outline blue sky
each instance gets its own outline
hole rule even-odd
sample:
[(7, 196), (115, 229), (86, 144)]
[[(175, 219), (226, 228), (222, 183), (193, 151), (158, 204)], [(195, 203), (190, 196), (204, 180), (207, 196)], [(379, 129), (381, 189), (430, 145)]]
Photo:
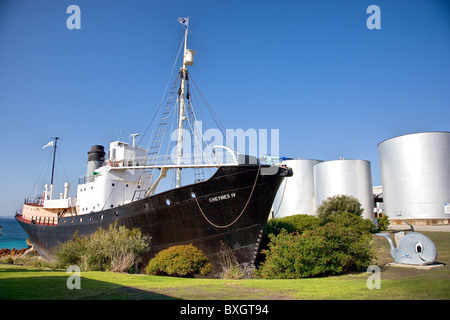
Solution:
[[(450, 3), (446, 1), (388, 0), (296, 1), (236, 0), (145, 1), (99, 0), (0, 0), (0, 134), (2, 145), (0, 192), (1, 215), (11, 215), (20, 208), (25, 197), (33, 195), (37, 178), (49, 174), (41, 169), (49, 158), (51, 148), (41, 149), (54, 136), (61, 137), (58, 162), (64, 163), (58, 177), (76, 185), (78, 176), (84, 175), (88, 151), (93, 144), (108, 144), (119, 137), (127, 141), (129, 134), (145, 130), (161, 100), (183, 33), (177, 17), (189, 15), (191, 32), (188, 46), (197, 51), (195, 64), (190, 71), (202, 92), (226, 128), (280, 129), (280, 153), (285, 156), (329, 160), (341, 158), (371, 160), (373, 185), (381, 185), (377, 144), (385, 139), (404, 134), (426, 131), (448, 131), (450, 114)], [(66, 27), (67, 7), (74, 4), (81, 8), (81, 30), (70, 30)], [(369, 30), (366, 25), (368, 5), (378, 5), (381, 11), (381, 29)]]

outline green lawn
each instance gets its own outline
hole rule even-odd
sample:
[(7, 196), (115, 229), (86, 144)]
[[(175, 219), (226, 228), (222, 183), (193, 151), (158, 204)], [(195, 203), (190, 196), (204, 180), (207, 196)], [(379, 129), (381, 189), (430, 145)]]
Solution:
[(367, 289), (367, 280), (370, 274), (364, 273), (318, 278), (287, 280), (270, 280), (262, 279), (240, 280), (196, 279), (175, 278), (141, 275), (121, 274), (106, 272), (81, 272), (81, 290), (69, 290), (65, 284), (69, 275), (63, 270), (54, 270), (5, 264), (0, 264), (0, 299), (20, 300), (24, 299), (61, 300), (114, 300), (147, 299), (156, 300), (165, 299), (220, 300), (247, 300), (251, 299), (280, 300), (313, 299), (391, 299), (450, 299), (450, 233), (440, 232), (423, 232), (435, 242), (438, 252), (438, 261), (446, 264), (443, 268), (428, 270), (407, 269), (391, 267), (383, 267), (382, 265), (392, 260), (389, 254), (389, 246), (385, 238), (373, 237), (380, 257), (377, 262), (381, 267), (381, 289)]

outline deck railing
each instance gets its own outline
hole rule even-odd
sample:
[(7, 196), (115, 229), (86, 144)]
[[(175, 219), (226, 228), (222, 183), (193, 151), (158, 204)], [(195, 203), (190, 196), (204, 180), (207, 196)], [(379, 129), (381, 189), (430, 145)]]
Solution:
[(43, 198), (39, 197), (37, 198), (25, 198), (24, 203), (25, 204), (32, 206), (41, 207), (43, 207)]
[(59, 218), (57, 217), (35, 216), (31, 216), (30, 218), (26, 218), (22, 215), (24, 214), (16, 213), (15, 217), (18, 220), (25, 223), (41, 225), (54, 226), (58, 225)]

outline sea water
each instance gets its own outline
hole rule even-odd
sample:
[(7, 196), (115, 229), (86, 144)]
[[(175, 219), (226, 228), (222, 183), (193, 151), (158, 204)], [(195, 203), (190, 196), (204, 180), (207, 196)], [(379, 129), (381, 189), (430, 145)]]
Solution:
[(19, 224), (14, 217), (0, 217), (0, 225), (2, 228), (0, 238), (0, 250), (5, 248), (10, 250), (14, 248), (17, 249), (28, 248), (26, 241), (28, 237), (25, 231), (21, 228)]

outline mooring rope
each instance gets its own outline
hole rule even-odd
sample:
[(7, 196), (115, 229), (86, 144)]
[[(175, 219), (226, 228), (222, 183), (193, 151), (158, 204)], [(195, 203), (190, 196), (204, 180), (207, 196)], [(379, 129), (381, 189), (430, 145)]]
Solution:
[(256, 176), (251, 192), (247, 201), (243, 209), (236, 219), (232, 222), (226, 225), (222, 226), (215, 224), (208, 219), (200, 206), (199, 202), (198, 201), (197, 196), (195, 196), (195, 200), (199, 209), (203, 216), (206, 220), (209, 223), (213, 226), (219, 228), (225, 228), (229, 227), (239, 220), (239, 219), (245, 211), (249, 203), (250, 199), (251, 199), (256, 186), (257, 180), (258, 179), (261, 167), (261, 165), (260, 165), (257, 172)]

